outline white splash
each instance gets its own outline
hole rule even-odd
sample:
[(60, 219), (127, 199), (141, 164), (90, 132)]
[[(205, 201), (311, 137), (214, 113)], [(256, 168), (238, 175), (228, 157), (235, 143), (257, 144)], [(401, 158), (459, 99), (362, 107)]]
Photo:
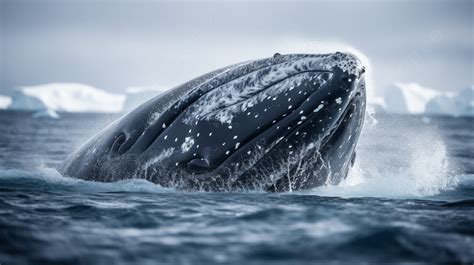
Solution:
[(426, 126), (426, 124), (408, 128), (400, 128), (400, 123), (395, 122), (391, 124), (383, 124), (385, 137), (370, 135), (378, 128), (374, 125), (365, 128), (358, 145), (356, 162), (346, 179), (337, 185), (324, 186), (313, 189), (311, 193), (326, 196), (355, 197), (423, 197), (436, 195), (444, 191), (454, 189), (457, 184), (457, 178), (453, 171), (454, 165), (448, 161), (447, 150), (442, 138), (436, 132), (436, 128)]

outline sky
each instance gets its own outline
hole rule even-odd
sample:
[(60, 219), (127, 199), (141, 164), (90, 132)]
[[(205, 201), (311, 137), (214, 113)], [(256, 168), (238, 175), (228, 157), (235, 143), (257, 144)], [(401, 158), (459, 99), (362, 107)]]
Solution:
[(11, 95), (17, 87), (55, 82), (70, 82), (87, 84), (110, 91), (121, 92), (133, 86), (173, 87), (202, 74), (233, 63), (271, 56), (275, 53), (317, 53), (337, 50), (356, 49), (368, 58), (373, 89), (382, 93), (394, 82), (413, 82), (442, 91), (458, 91), (474, 84), (473, 56), (474, 52), (473, 27), (474, 1), (450, 0), (326, 1), (126, 1), (56, 0), (52, 1), (0, 0), (0, 94)]

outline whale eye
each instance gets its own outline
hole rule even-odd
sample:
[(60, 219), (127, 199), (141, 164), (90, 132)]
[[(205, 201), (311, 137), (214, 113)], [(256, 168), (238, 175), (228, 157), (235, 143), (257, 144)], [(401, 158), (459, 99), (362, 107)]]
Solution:
[(273, 58), (278, 59), (282, 56), (281, 55), (280, 53), (275, 53), (273, 56)]

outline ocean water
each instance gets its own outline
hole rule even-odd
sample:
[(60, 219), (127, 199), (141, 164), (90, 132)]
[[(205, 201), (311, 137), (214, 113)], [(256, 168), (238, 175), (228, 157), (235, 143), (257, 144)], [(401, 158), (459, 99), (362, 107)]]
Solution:
[(183, 192), (161, 187), (142, 180), (132, 180), (113, 183), (98, 183), (62, 177), (55, 169), (67, 155), (100, 129), (117, 117), (107, 115), (63, 114), (60, 119), (33, 119), (31, 114), (0, 111), (0, 264), (278, 264), (303, 264), (458, 263), (473, 264), (474, 258), (474, 118), (425, 117), (390, 115), (380, 115), (367, 119), (357, 150), (357, 161), (346, 180), (335, 186), (320, 187), (312, 190), (280, 194), (267, 193), (259, 191), (244, 193)]

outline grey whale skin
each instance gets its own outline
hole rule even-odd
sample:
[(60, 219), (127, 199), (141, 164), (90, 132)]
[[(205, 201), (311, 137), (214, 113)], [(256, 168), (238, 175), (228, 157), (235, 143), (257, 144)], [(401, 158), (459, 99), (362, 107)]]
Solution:
[(364, 74), (365, 68), (354, 55), (338, 52), (331, 54), (305, 54), (275, 55), (269, 58), (245, 62), (222, 68), (201, 76), (157, 96), (128, 113), (104, 129), (67, 158), (59, 169), (63, 175), (82, 179), (108, 182), (134, 178), (145, 179), (165, 187), (172, 187), (183, 190), (226, 191), (245, 190), (261, 190), (281, 192), (312, 188), (318, 186), (337, 183), (345, 178), (355, 159), (355, 148), (363, 123), (366, 101)]

